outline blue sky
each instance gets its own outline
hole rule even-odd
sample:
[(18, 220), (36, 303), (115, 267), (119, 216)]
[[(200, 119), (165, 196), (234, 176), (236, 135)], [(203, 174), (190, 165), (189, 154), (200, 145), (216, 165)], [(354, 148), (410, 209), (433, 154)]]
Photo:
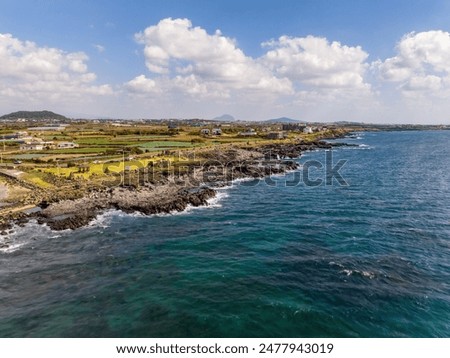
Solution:
[(143, 118), (156, 117), (213, 117), (226, 112), (243, 119), (260, 119), (285, 116), (308, 120), (359, 120), (371, 122), (449, 123), (447, 97), (450, 90), (450, 34), (450, 5), (448, 1), (359, 0), (349, 1), (330, 0), (238, 1), (180, 1), (104, 1), (38, 1), (1, 0), (0, 5), (0, 34), (4, 35), (0, 47), (0, 60), (4, 65), (0, 73), (0, 111), (47, 108), (74, 116)]

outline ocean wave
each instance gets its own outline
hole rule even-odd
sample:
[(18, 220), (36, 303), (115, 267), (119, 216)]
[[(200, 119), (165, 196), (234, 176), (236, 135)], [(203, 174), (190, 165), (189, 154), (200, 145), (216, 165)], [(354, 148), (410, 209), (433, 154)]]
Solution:
[(182, 211), (175, 211), (168, 213), (150, 215), (149, 217), (164, 217), (171, 216), (184, 215), (189, 214), (194, 211), (203, 210), (211, 208), (218, 208), (222, 207), (221, 201), (230, 195), (226, 192), (217, 192), (215, 196), (216, 197), (211, 198), (207, 200), (207, 205), (201, 206), (196, 206), (190, 205), (192, 204), (187, 205), (186, 209)]
[(347, 276), (358, 275), (356, 276), (366, 277), (370, 279), (372, 279), (376, 278), (376, 274), (374, 272), (361, 270), (344, 269), (339, 272), (344, 274)]
[(126, 213), (120, 210), (114, 209), (109, 209), (98, 215), (97, 215), (95, 219), (90, 222), (87, 226), (88, 227), (106, 228), (110, 227), (113, 221), (118, 217), (139, 217), (144, 216), (144, 214), (137, 212), (130, 213)]
[(229, 196), (230, 195), (226, 192), (217, 192), (215, 196), (216, 197), (211, 198), (207, 200), (208, 204), (207, 208), (208, 207), (222, 207), (221, 201)]
[(339, 268), (339, 273), (343, 274), (347, 276), (358, 276), (367, 278), (371, 279), (371, 280), (376, 278), (377, 277), (377, 273), (372, 271), (366, 270), (361, 270), (353, 268), (349, 268), (345, 267), (345, 265), (332, 261), (328, 263), (331, 266), (335, 266)]
[(232, 184), (232, 186), (237, 185), (241, 184), (239, 183), (254, 181), (254, 180), (258, 180), (260, 178), (246, 177), (245, 178), (241, 178), (235, 179), (231, 182)]
[(17, 251), (21, 248), (24, 247), (38, 239), (43, 238), (55, 239), (61, 237), (64, 233), (68, 233), (72, 230), (54, 231), (45, 224), (41, 225), (35, 220), (31, 220), (25, 224), (20, 226), (15, 224), (11, 229), (11, 233), (7, 235), (2, 237), (0, 243), (6, 246), (0, 248), (0, 252), (5, 253), (12, 253)]
[(344, 146), (335, 148), (332, 150), (370, 150), (374, 149), (374, 147), (366, 144), (358, 144), (354, 146)]
[(26, 244), (24, 243), (21, 243), (17, 244), (13, 244), (6, 247), (0, 248), (0, 252), (5, 253), (12, 253), (18, 250), (20, 250), (18, 249)]

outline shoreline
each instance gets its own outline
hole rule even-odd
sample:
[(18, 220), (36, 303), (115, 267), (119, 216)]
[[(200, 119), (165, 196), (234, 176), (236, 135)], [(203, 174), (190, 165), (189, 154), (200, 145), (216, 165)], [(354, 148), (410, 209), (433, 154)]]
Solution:
[[(57, 231), (80, 228), (88, 225), (100, 215), (109, 210), (119, 210), (126, 213), (140, 213), (147, 216), (185, 211), (189, 207), (209, 206), (207, 201), (215, 197), (219, 188), (231, 184), (237, 180), (257, 179), (298, 169), (299, 165), (294, 159), (298, 159), (306, 151), (353, 145), (345, 143), (330, 143), (323, 140), (346, 137), (348, 131), (326, 138), (321, 138), (312, 142), (276, 143), (264, 144), (255, 148), (241, 148), (235, 147), (209, 150), (202, 153), (202, 160), (194, 165), (188, 165), (185, 173), (170, 173), (165, 176), (156, 177), (145, 168), (133, 172), (127, 178), (123, 177), (121, 185), (107, 188), (89, 188), (84, 194), (77, 198), (49, 201), (43, 200), (36, 206), (36, 210), (29, 212), (19, 212), (3, 219), (0, 225), (0, 239), (14, 233), (14, 225), (22, 226), (34, 219), (41, 225), (46, 225), (52, 230)], [(0, 243), (0, 248), (7, 248), (6, 243)], [(124, 179), (129, 179), (126, 186)]]

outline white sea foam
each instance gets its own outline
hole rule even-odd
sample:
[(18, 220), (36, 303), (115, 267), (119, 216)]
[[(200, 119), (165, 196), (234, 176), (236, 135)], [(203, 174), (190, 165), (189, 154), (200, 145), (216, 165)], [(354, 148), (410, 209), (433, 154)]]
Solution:
[(221, 187), (219, 187), (213, 189), (219, 192), (228, 190), (236, 188), (236, 185), (235, 187), (232, 183)]
[(259, 178), (248, 177), (244, 177), (246, 178), (238, 178), (233, 180), (232, 182), (232, 186), (238, 185), (243, 182), (247, 182), (256, 180)]
[(24, 243), (17, 243), (19, 244), (14, 244), (7, 246), (9, 247), (2, 248), (1, 247), (0, 252), (7, 253), (12, 253), (18, 250), (20, 250), (18, 249), (26, 244)]
[(96, 216), (97, 217), (88, 224), (87, 227), (109, 228), (116, 218), (121, 217), (133, 217), (137, 218), (148, 217), (148, 216), (138, 211), (127, 213), (123, 211), (116, 209), (109, 209)]
[(377, 276), (376, 275), (374, 272), (361, 270), (344, 269), (339, 272), (344, 274), (347, 276), (357, 275), (371, 279), (373, 279)]
[(222, 192), (217, 192), (215, 196), (216, 197), (211, 198), (207, 200), (208, 204), (207, 208), (208, 207), (214, 207), (212, 208), (218, 207), (222, 207), (221, 201), (229, 196), (230, 195), (226, 192)]
[(362, 271), (360, 272), (362, 276), (367, 277), (371, 279), (375, 278), (375, 273), (368, 271)]
[(335, 266), (341, 269), (338, 273), (344, 274), (347, 276), (357, 275), (371, 279), (373, 279), (376, 277), (376, 273), (374, 272), (369, 271), (365, 270), (351, 269), (347, 268), (342, 264), (332, 261), (328, 263), (331, 266)]
[(31, 220), (23, 226), (13, 225), (11, 233), (7, 235), (0, 238), (0, 243), (5, 243), (8, 247), (1, 248), (0, 252), (6, 253), (10, 253), (14, 252), (38, 239), (46, 238), (55, 239), (59, 238), (66, 233), (70, 232), (72, 230), (65, 230), (56, 232), (50, 229), (46, 224), (42, 225), (38, 224), (36, 220)]
[(198, 210), (203, 210), (211, 208), (218, 208), (222, 207), (222, 205), (221, 201), (230, 195), (226, 192), (221, 191), (223, 192), (217, 192), (215, 196), (207, 200), (207, 205), (201, 206), (199, 206), (187, 205), (186, 209), (180, 212), (176, 211), (169, 213), (151, 215), (154, 216), (160, 217), (163, 216), (168, 216), (185, 215)]
[(355, 146), (345, 146), (337, 148), (340, 150), (371, 150), (375, 148), (371, 146), (366, 144), (359, 144)]
[(353, 270), (345, 269), (339, 272), (346, 274), (348, 276), (350, 276), (353, 272)]

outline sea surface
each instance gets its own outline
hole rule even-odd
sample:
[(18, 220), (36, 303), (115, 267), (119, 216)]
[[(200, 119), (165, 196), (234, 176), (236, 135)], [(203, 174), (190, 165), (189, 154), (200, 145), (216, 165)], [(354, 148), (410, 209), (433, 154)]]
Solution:
[[(333, 165), (344, 159), (346, 164), (339, 171), (347, 185), (332, 178), (332, 185), (326, 185), (326, 151), (306, 152), (299, 160), (304, 169), (270, 180), (242, 181), (222, 190), (209, 207), (192, 209), (180, 214), (148, 217), (112, 211), (103, 214), (88, 227), (73, 231), (55, 232), (33, 223), (21, 228), (10, 239), (14, 245), (0, 252), (0, 337), (450, 337), (450, 131), (357, 133), (344, 141), (359, 145), (332, 150)], [(303, 180), (305, 168), (309, 168), (309, 186)]]

